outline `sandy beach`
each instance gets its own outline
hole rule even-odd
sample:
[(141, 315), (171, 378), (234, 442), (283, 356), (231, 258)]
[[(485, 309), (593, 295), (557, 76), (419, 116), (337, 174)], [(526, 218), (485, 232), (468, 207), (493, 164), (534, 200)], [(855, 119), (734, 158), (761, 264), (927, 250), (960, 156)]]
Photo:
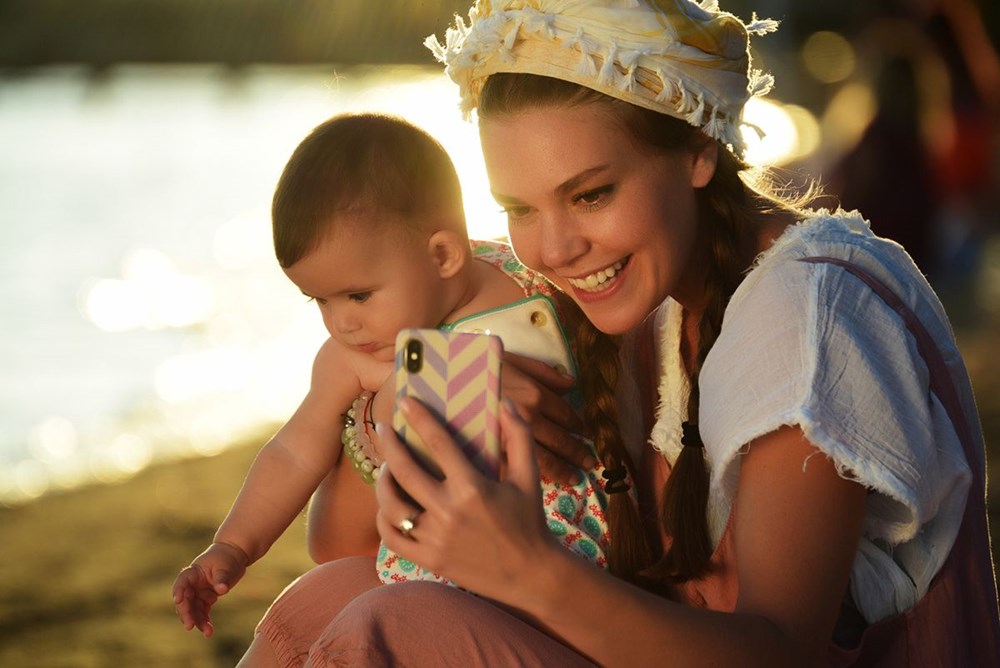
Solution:
[[(212, 457), (153, 466), (124, 482), (51, 495), (25, 506), (0, 510), (0, 544), (4, 549), (0, 567), (0, 666), (54, 668), (142, 666), (190, 668), (233, 666), (251, 639), (254, 625), (284, 586), (311, 565), (304, 547), (304, 518), (293, 526), (266, 556), (252, 568), (237, 588), (217, 605), (214, 614), (216, 636), (207, 640), (195, 633), (185, 633), (175, 616), (169, 590), (175, 573), (209, 542), (237, 490), (260, 442), (255, 440)], [(959, 336), (977, 394), (994, 472), (1000, 461), (1000, 356), (995, 355), (996, 327), (986, 327)], [(993, 483), (991, 505), (995, 538), (1000, 521), (1000, 485)]]
[(72, 668), (138, 666), (192, 668), (234, 665), (249, 643), (256, 623), (281, 588), (311, 565), (304, 546), (304, 519), (294, 525), (213, 612), (216, 634), (210, 639), (183, 630), (175, 615), (169, 592), (175, 573), (211, 541), (212, 535), (235, 495), (257, 448), (250, 442), (212, 457), (154, 466), (123, 483), (92, 487), (43, 498), (20, 508), (0, 510), (0, 533), (4, 556), (0, 563), (0, 665), (9, 667)]

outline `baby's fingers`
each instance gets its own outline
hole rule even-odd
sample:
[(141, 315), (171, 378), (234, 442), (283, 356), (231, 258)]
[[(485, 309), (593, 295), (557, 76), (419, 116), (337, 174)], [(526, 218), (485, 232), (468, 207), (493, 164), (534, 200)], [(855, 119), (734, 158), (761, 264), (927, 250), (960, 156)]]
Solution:
[(199, 592), (192, 592), (191, 598), (186, 600), (189, 602), (188, 611), (189, 612), (188, 621), (185, 625), (185, 629), (197, 628), (207, 638), (213, 634), (214, 628), (211, 622), (210, 613), (211, 608), (218, 598), (212, 590), (202, 590)]
[(172, 591), (173, 602), (178, 605), (184, 601), (186, 593), (198, 585), (199, 580), (203, 580), (203, 575), (201, 570), (194, 566), (188, 566), (179, 573), (173, 584)]

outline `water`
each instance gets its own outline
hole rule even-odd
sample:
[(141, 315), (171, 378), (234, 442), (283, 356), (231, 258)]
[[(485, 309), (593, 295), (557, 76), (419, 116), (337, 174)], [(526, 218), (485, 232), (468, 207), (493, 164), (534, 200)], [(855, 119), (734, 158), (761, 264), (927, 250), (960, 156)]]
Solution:
[(0, 411), (0, 503), (13, 503), (88, 481), (121, 479), (162, 458), (212, 453), (289, 416), (306, 389), (312, 356), (324, 334), (319, 317), (278, 269), (270, 246), (269, 205), (274, 185), (289, 154), (310, 129), (333, 114), (349, 110), (378, 110), (401, 114), (435, 135), (452, 154), (463, 180), (471, 233), (482, 237), (504, 234), (503, 221), (489, 197), (474, 126), (459, 119), (456, 88), (435, 68), (312, 68), (258, 67), (236, 72), (214, 66), (166, 67), (127, 66), (93, 79), (83, 68), (52, 68), (25, 76), (0, 73)]

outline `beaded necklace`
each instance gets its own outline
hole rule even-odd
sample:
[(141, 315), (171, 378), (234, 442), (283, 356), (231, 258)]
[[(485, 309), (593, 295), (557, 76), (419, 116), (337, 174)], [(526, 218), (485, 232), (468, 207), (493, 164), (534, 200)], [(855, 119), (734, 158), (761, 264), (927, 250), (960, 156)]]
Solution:
[[(358, 398), (344, 416), (345, 424), (342, 433), (342, 440), (344, 451), (353, 467), (359, 474), (364, 482), (373, 486), (377, 481), (381, 472), (380, 466), (381, 462), (374, 459), (369, 453), (374, 454), (374, 447), (368, 429), (369, 425), (374, 429), (375, 425), (370, 415), (371, 407), (375, 393), (365, 391)], [(359, 424), (355, 416), (360, 412), (362, 418)]]

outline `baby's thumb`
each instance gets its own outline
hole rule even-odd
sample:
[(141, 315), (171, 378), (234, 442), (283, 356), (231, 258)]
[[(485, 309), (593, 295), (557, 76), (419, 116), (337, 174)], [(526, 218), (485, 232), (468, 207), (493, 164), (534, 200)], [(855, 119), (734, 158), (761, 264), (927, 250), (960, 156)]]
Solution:
[(227, 570), (220, 569), (213, 572), (212, 580), (213, 588), (216, 593), (221, 596), (228, 592), (231, 588), (232, 584), (232, 574)]

